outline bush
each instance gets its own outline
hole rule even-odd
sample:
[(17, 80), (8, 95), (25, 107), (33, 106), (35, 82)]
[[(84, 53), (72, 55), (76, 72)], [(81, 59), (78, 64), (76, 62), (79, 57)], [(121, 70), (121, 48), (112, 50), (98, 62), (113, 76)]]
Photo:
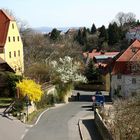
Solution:
[(46, 107), (54, 105), (54, 104), (57, 100), (57, 97), (51, 94), (49, 94), (49, 95), (45, 93), (45, 94), (42, 95), (40, 102), (36, 102), (36, 105), (37, 109), (46, 108)]
[(5, 97), (3, 96), (10, 97), (15, 97), (16, 93), (16, 82), (17, 82), (22, 79), (22, 76), (15, 75), (14, 73), (8, 72), (0, 72), (0, 82), (2, 82), (4, 84), (2, 89), (0, 89), (0, 91), (2, 94), (0, 96), (2, 96)]
[(57, 84), (56, 87), (57, 93), (58, 99), (57, 97), (59, 103), (60, 102), (64, 102), (64, 99), (65, 97), (68, 93), (70, 91), (73, 89), (73, 84), (67, 83), (63, 84), (65, 83), (60, 83), (62, 84)]
[[(114, 138), (114, 140), (139, 140), (140, 138), (140, 119), (140, 95), (136, 95), (138, 96), (127, 98), (129, 99), (122, 100), (118, 99), (120, 100), (115, 101), (114, 106), (114, 111), (111, 112), (113, 117), (113, 119), (110, 119), (114, 123), (111, 123), (108, 125), (112, 134)], [(112, 115), (108, 116), (110, 117)], [(108, 119), (109, 121), (109, 117)]]

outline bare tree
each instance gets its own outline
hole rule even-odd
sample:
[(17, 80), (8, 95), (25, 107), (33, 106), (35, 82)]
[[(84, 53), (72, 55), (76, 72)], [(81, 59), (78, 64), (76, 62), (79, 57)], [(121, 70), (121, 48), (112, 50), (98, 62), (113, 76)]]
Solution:
[(116, 16), (117, 23), (122, 27), (122, 26), (126, 25), (130, 25), (134, 22), (136, 21), (136, 15), (134, 13), (130, 12), (129, 13), (119, 12)]

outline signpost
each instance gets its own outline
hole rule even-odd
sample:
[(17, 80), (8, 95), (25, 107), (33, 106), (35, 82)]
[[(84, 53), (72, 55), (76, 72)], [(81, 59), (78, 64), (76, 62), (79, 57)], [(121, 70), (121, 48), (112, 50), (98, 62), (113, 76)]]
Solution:
[(28, 108), (29, 102), (29, 98), (26, 93), (25, 99), (27, 112), (27, 122), (28, 120)]

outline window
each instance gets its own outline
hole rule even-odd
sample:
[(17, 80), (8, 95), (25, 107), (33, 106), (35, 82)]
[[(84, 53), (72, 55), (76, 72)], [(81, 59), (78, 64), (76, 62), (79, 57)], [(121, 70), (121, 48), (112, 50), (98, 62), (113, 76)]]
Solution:
[(14, 57), (16, 57), (16, 51), (14, 51)]
[(118, 74), (117, 77), (117, 79), (121, 79), (122, 78), (121, 74)]
[(18, 42), (19, 40), (19, 35), (17, 38)]
[(14, 29), (14, 24), (12, 24), (12, 29)]
[(136, 78), (132, 78), (132, 84), (136, 84)]
[(18, 50), (18, 56), (20, 56), (20, 50)]
[(13, 37), (13, 41), (15, 42), (15, 37)]
[(10, 35), (8, 38), (9, 43), (11, 40), (10, 39)]
[(9, 52), (9, 58), (11, 58), (11, 52)]

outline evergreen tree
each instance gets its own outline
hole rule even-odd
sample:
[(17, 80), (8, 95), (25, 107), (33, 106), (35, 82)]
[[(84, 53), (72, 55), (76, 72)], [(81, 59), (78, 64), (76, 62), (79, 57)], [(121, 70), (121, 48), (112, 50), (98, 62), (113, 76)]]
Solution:
[(107, 41), (108, 40), (108, 36), (107, 29), (106, 31), (104, 24), (100, 29), (99, 27), (99, 31), (100, 33), (99, 38), (103, 38), (103, 41)]
[(76, 37), (77, 42), (81, 45), (84, 45), (82, 37), (82, 32), (79, 28), (78, 33)]
[(76, 37), (77, 42), (78, 41), (80, 45), (86, 45), (87, 41), (87, 29), (84, 27), (83, 29), (79, 29), (78, 32), (77, 36)]
[(51, 33), (50, 39), (54, 40), (54, 41), (58, 39), (60, 36), (60, 31), (59, 31), (55, 28), (54, 28)]
[(88, 44), (87, 43), (87, 29), (84, 27), (82, 36), (84, 45)]
[(88, 81), (92, 81), (96, 79), (96, 68), (94, 67), (94, 63), (92, 59), (90, 59), (90, 60), (87, 67), (85, 71), (85, 75), (88, 80)]
[(119, 42), (120, 38), (119, 30), (120, 30), (115, 21), (113, 24), (109, 24), (108, 31), (109, 40), (109, 44), (112, 45), (118, 42)]
[(91, 28), (91, 34), (94, 34), (96, 31), (96, 27), (94, 23), (93, 24)]

